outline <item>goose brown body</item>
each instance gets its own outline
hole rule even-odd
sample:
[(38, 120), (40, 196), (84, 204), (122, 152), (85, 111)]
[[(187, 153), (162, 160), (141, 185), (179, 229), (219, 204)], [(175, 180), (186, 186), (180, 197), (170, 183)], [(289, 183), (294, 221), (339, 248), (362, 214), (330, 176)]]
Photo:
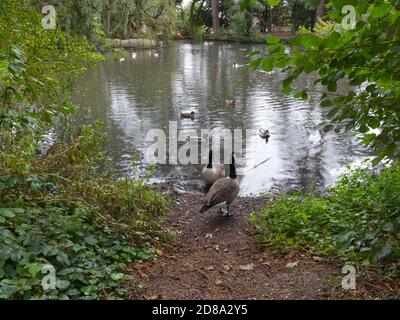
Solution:
[(212, 162), (213, 156), (213, 152), (211, 149), (209, 152), (209, 161), (208, 165), (203, 168), (202, 172), (202, 176), (205, 182), (210, 185), (214, 184), (218, 179), (225, 177), (225, 166), (222, 164), (213, 164)]
[(237, 196), (240, 190), (240, 186), (236, 178), (237, 178), (235, 164), (234, 156), (232, 153), (232, 162), (230, 165), (230, 172), (229, 177), (221, 178), (216, 181), (212, 186), (206, 196), (206, 198), (200, 212), (202, 213), (219, 204), (225, 203), (227, 208), (226, 213), (225, 213), (220, 210), (223, 214), (228, 216), (230, 215), (229, 210), (230, 206)]
[(204, 212), (215, 206), (219, 204), (225, 203), (229, 207), (236, 198), (238, 194), (240, 189), (239, 184), (236, 180), (229, 178), (231, 177), (226, 177), (217, 180), (212, 186), (209, 191), (206, 197), (205, 202), (201, 211)]

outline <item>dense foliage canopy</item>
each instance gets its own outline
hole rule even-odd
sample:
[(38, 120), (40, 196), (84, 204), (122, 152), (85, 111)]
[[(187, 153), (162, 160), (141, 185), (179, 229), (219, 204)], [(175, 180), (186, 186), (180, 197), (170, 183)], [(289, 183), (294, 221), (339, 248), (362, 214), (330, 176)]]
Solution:
[[(396, 0), (376, 0), (352, 1), (332, 0), (329, 4), (328, 19), (337, 23), (332, 30), (322, 33), (312, 33), (299, 35), (290, 41), (291, 51), (287, 52), (278, 38), (271, 37), (267, 39), (268, 44), (266, 55), (253, 61), (253, 67), (261, 67), (266, 71), (271, 71), (275, 68), (285, 71), (288, 75), (283, 84), (283, 90), (287, 93), (291, 92), (291, 83), (302, 73), (314, 73), (318, 76), (314, 84), (320, 84), (327, 88), (328, 92), (321, 95), (321, 106), (329, 108), (330, 123), (326, 125), (324, 129), (347, 130), (356, 129), (362, 136), (363, 141), (368, 145), (378, 154), (375, 163), (379, 162), (383, 159), (398, 159), (400, 155), (399, 141), (400, 137), (400, 88), (399, 84), (400, 54), (400, 2)], [(341, 13), (344, 5), (353, 5), (356, 11), (356, 25), (350, 29), (341, 26), (346, 14)], [(338, 91), (338, 84), (342, 81), (349, 84), (351, 89), (343, 91)], [(296, 97), (307, 99), (307, 87), (296, 93)]]
[[(53, 31), (42, 28), (40, 9), (28, 1), (12, 0), (0, 0), (0, 247), (0, 299), (50, 299), (109, 298), (123, 294), (124, 290), (119, 281), (130, 277), (121, 272), (129, 261), (148, 259), (154, 254), (156, 243), (154, 217), (165, 212), (167, 201), (141, 180), (136, 179), (113, 182), (110, 178), (112, 171), (107, 169), (108, 160), (103, 153), (103, 146), (106, 140), (101, 123), (89, 124), (79, 128), (71, 127), (65, 119), (77, 108), (71, 103), (70, 88), (79, 75), (102, 59), (83, 30), (68, 31), (65, 23)], [(55, 268), (56, 284), (48, 291), (42, 284), (44, 268), (50, 265)], [(62, 140), (58, 135), (50, 146), (43, 145), (44, 137), (49, 136), (55, 127), (59, 134), (66, 133)], [(102, 173), (98, 169), (99, 165), (106, 167)], [(61, 22), (67, 16), (60, 15)]]

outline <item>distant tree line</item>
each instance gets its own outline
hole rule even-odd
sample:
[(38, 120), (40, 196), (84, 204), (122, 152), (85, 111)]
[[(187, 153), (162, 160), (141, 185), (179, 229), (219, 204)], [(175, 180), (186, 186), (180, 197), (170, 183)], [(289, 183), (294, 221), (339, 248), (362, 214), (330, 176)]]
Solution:
[[(313, 30), (317, 19), (325, 14), (325, 0), (287, 0), (274, 7), (270, 6), (266, 0), (244, 0), (240, 2), (235, 0), (192, 0), (185, 6), (182, 0), (55, 0), (51, 2), (57, 9), (59, 26), (65, 31), (86, 36), (91, 42), (96, 42), (104, 33), (107, 37), (126, 38), (136, 38), (153, 36), (170, 37), (177, 33), (193, 35), (198, 28), (216, 31), (220, 29), (232, 30), (245, 36), (250, 34), (252, 27), (254, 32), (269, 32), (279, 30), (283, 28), (294, 31), (301, 27)], [(30, 0), (34, 4), (39, 6), (47, 4), (46, 0)], [(251, 4), (241, 11), (241, 3), (247, 1)]]

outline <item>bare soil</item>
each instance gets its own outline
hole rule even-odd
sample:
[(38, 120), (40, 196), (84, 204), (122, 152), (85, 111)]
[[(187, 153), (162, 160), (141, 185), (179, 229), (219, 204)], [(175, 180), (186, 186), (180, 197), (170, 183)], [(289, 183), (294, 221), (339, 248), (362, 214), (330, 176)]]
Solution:
[(165, 218), (165, 224), (177, 232), (176, 240), (164, 245), (163, 249), (158, 251), (159, 258), (151, 262), (132, 265), (130, 269), (134, 277), (133, 289), (127, 298), (132, 299), (159, 300), (197, 300), (208, 299), (212, 300), (263, 299), (318, 299), (373, 298), (376, 291), (382, 291), (381, 287), (368, 287), (366, 282), (359, 283), (358, 290), (344, 292), (341, 288), (341, 262), (325, 261), (306, 252), (294, 251), (278, 254), (260, 246), (254, 238), (256, 232), (248, 222), (248, 217), (254, 210), (262, 207), (265, 200), (254, 198), (238, 198), (232, 207), (234, 213), (233, 217), (221, 217), (215, 208), (203, 214), (199, 213), (203, 198), (198, 195), (185, 193), (178, 196), (170, 212)]

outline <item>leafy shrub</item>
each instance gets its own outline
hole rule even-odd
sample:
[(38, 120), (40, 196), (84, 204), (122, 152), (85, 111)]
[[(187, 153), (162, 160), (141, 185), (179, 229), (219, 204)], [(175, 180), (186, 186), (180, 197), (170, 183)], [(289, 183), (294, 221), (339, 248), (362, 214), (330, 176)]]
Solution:
[(305, 247), (315, 253), (339, 256), (347, 260), (362, 263), (366, 265), (373, 264), (386, 260), (398, 263), (400, 255), (400, 165), (396, 164), (388, 168), (384, 168), (378, 173), (371, 169), (360, 169), (354, 170), (342, 176), (334, 186), (322, 198), (312, 193), (304, 194), (298, 193), (286, 194), (267, 204), (261, 212), (253, 214), (251, 219), (260, 232), (260, 238), (276, 248), (299, 247)]
[[(31, 172), (26, 175), (9, 175), (0, 177), (0, 299), (87, 299), (110, 298), (122, 295), (125, 289), (119, 282), (130, 277), (122, 272), (130, 261), (148, 259), (153, 256), (159, 235), (159, 228), (154, 222), (155, 218), (165, 212), (169, 200), (161, 196), (143, 180), (123, 180), (112, 182), (94, 169), (105, 160), (101, 148), (106, 138), (100, 133), (101, 125), (97, 124), (81, 129), (81, 134), (72, 142), (66, 145), (58, 144), (51, 148), (44, 157), (31, 165)], [(56, 270), (56, 289), (48, 292), (44, 291), (41, 284), (43, 278), (42, 269), (46, 265), (52, 265)]]
[[(102, 59), (88, 40), (58, 29), (53, 31), (45, 30), (41, 27), (41, 13), (28, 1), (0, 1), (0, 132), (0, 299), (79, 299), (112, 298), (123, 294), (122, 280), (128, 278), (123, 272), (127, 263), (135, 259), (143, 260), (151, 257), (158, 240), (159, 228), (154, 219), (165, 212), (169, 200), (161, 196), (143, 180), (139, 179), (114, 181), (107, 157), (103, 154), (103, 145), (107, 138), (103, 132), (101, 123), (71, 129), (65, 137), (59, 139), (47, 151), (40, 147), (43, 137), (67, 116), (77, 108), (70, 101), (70, 88), (79, 75)], [(55, 291), (45, 291), (41, 284), (43, 266), (50, 264), (55, 267), (57, 280)], [(104, 35), (100, 31), (92, 40), (100, 44)]]

